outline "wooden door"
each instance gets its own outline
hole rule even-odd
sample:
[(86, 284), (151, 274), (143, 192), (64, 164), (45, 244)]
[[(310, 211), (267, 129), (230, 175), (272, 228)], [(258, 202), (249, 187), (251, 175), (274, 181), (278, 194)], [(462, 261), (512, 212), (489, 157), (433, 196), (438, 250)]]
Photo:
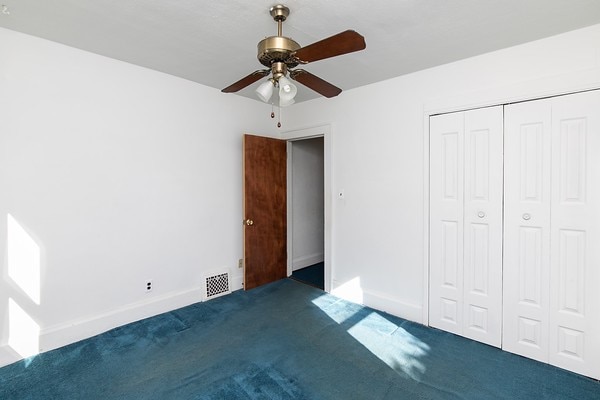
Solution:
[(244, 286), (246, 290), (287, 277), (287, 255), (286, 160), (286, 142), (282, 140), (250, 135), (243, 135), (243, 202), (244, 228)]

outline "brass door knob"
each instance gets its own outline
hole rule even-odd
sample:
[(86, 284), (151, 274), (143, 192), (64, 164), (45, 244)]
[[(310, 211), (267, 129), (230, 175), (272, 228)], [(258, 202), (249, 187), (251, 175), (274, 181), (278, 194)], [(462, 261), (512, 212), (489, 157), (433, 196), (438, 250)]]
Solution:
[(249, 219), (247, 219), (246, 218), (245, 223), (248, 226), (252, 226), (254, 224), (253, 220)]

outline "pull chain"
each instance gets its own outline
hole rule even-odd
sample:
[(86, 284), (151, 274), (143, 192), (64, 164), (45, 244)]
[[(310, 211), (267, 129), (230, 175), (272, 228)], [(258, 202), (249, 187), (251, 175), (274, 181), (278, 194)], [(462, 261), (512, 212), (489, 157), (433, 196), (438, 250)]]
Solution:
[(281, 128), (281, 108), (279, 108), (278, 119), (277, 127), (280, 128)]
[[(277, 128), (281, 128), (282, 124), (281, 123), (281, 109), (282, 108), (278, 107), (278, 112), (279, 110), (278, 116)], [(270, 115), (273, 120), (275, 117), (274, 106), (272, 103), (272, 110)]]

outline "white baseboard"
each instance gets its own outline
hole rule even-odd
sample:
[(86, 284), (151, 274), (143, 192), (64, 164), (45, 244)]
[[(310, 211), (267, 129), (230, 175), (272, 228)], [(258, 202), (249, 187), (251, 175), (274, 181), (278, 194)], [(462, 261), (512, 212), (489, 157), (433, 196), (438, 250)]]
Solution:
[(123, 325), (202, 301), (202, 291), (199, 287), (184, 291), (168, 293), (151, 299), (130, 304), (104, 313), (59, 324), (42, 329), (40, 333), (40, 352), (44, 352), (91, 337)]
[(381, 293), (367, 291), (363, 291), (363, 297), (364, 305), (402, 318), (411, 321), (422, 323), (422, 319), (423, 315), (421, 306), (404, 302), (397, 299), (391, 298)]
[(365, 290), (361, 287), (359, 281), (350, 281), (343, 284), (334, 280), (332, 294), (352, 302), (359, 303), (379, 311), (383, 311), (390, 314), (401, 318), (419, 323), (422, 323), (422, 307), (418, 305), (408, 303), (391, 297), (380, 292)]
[(324, 253), (316, 253), (294, 258), (292, 261), (292, 269), (293, 271), (307, 267), (324, 261)]
[(18, 361), (22, 359), (22, 357), (17, 353), (9, 346), (7, 345), (2, 345), (4, 346), (0, 346), (0, 367), (2, 367), (13, 363)]
[[(92, 316), (69, 321), (44, 328), (40, 331), (39, 346), (39, 352), (42, 353), (86, 339), (120, 326), (190, 305), (202, 301), (202, 289), (198, 287), (178, 292), (172, 292), (146, 300), (129, 304), (114, 310)], [(23, 358), (8, 345), (0, 346), (0, 367), (19, 361)], [(242, 289), (243, 275), (231, 276), (230, 283), (231, 291)]]
[(230, 289), (232, 292), (243, 288), (243, 277), (242, 275), (239, 275), (235, 276), (231, 276), (230, 283)]

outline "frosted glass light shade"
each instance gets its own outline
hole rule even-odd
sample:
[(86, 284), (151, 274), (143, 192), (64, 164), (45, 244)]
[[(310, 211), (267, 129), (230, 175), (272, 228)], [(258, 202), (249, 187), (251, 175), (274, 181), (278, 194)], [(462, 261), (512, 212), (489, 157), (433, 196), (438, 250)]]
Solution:
[(284, 77), (280, 77), (278, 81), (279, 83), (279, 88), (280, 106), (283, 102), (287, 105), (292, 104), (295, 96), (297, 92), (297, 87), (288, 79)]
[(284, 100), (284, 99), (280, 97), (279, 106), (282, 107), (286, 107), (291, 105), (295, 103), (295, 99), (293, 98), (292, 98), (288, 100)]
[(267, 103), (270, 99), (273, 93), (273, 83), (269, 80), (259, 85), (259, 87), (255, 91), (257, 95), (263, 102)]

